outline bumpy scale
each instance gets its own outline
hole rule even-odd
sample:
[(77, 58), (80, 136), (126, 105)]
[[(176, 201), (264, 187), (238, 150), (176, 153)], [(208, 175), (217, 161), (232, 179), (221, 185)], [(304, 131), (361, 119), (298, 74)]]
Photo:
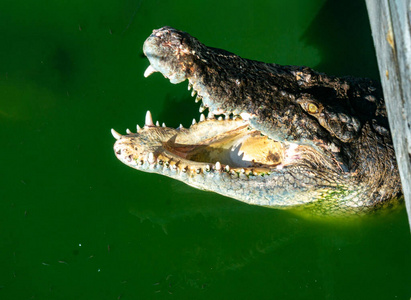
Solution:
[(301, 207), (324, 214), (355, 213), (372, 210), (401, 195), (401, 186), (380, 86), (371, 80), (348, 77), (340, 78), (326, 75), (305, 67), (283, 66), (244, 59), (232, 53), (203, 45), (195, 38), (184, 32), (168, 27), (164, 27), (154, 31), (145, 41), (143, 51), (151, 63), (143, 75), (147, 77), (156, 72), (160, 72), (174, 84), (188, 80), (188, 89), (197, 102), (201, 102), (200, 113), (208, 109), (209, 113), (207, 118), (202, 113), (198, 122), (194, 119), (190, 128), (180, 127), (176, 129), (153, 123), (151, 113), (147, 111), (144, 128), (137, 127), (137, 133), (120, 134), (112, 130), (113, 135), (116, 139), (114, 150), (117, 158), (125, 164), (138, 170), (169, 176), (197, 188), (211, 191), (252, 204), (281, 208)]

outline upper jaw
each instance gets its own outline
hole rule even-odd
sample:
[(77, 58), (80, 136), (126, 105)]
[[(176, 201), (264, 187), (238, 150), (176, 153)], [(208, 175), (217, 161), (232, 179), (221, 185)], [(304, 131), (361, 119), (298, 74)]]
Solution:
[[(164, 27), (154, 31), (144, 43), (143, 51), (151, 63), (144, 74), (146, 77), (155, 72), (160, 72), (173, 83), (179, 83), (187, 79), (193, 96), (197, 93), (196, 103), (202, 99), (201, 112), (208, 108), (211, 114), (240, 115), (243, 119), (248, 120), (251, 126), (274, 140), (292, 142), (316, 147), (317, 151), (324, 151), (324, 147), (327, 143), (328, 136), (323, 129), (311, 118), (305, 117), (298, 104), (293, 103), (294, 95), (281, 92), (277, 92), (276, 72), (271, 69), (271, 65), (247, 60), (228, 52), (221, 50), (204, 46), (195, 38), (184, 32), (168, 27)], [(259, 70), (264, 70), (264, 75), (254, 71), (255, 64), (259, 64)], [(311, 127), (306, 126), (309, 122)]]
[(150, 65), (144, 74), (145, 78), (146, 77), (155, 72), (161, 72), (165, 77), (169, 79), (171, 83), (177, 84), (187, 79), (187, 67), (182, 56), (187, 56), (188, 53), (185, 52), (181, 39), (177, 38), (175, 32), (177, 31), (168, 27), (164, 27), (154, 31), (146, 40), (143, 46), (143, 52), (150, 61)]
[[(222, 89), (218, 85), (218, 81), (210, 84), (209, 79), (210, 73), (215, 67), (206, 59), (202, 56), (202, 52), (213, 52), (213, 49), (206, 47), (193, 37), (184, 32), (168, 27), (163, 27), (154, 31), (145, 41), (143, 47), (143, 51), (150, 63), (144, 74), (145, 78), (156, 72), (160, 72), (174, 84), (180, 83), (187, 79), (189, 82), (189, 90), (192, 89), (192, 95), (197, 94), (196, 102), (203, 100), (200, 109), (202, 113), (207, 107), (212, 115), (229, 114), (240, 115), (246, 120), (252, 115), (243, 109), (238, 105), (232, 105), (229, 95), (236, 87), (226, 87)], [(208, 49), (205, 51), (201, 50)]]

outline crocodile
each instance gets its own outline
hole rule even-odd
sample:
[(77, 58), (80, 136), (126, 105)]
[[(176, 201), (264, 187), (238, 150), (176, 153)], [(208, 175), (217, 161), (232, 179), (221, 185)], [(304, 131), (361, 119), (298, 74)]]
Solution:
[[(400, 197), (402, 192), (400, 180), (381, 88), (378, 82), (363, 78), (330, 76), (302, 66), (286, 66), (245, 59), (228, 51), (206, 46), (188, 33), (169, 27), (163, 27), (152, 32), (143, 44), (143, 51), (150, 63), (144, 74), (145, 78), (158, 71), (174, 85), (188, 79), (188, 88), (196, 103), (201, 101), (199, 122), (194, 118), (191, 127), (170, 128), (153, 121), (150, 111), (146, 112), (145, 125), (141, 128), (138, 124), (136, 134), (127, 129), (126, 134), (120, 134), (112, 129), (112, 133), (115, 138), (114, 151), (118, 159), (125, 164), (138, 170), (165, 175), (202, 190), (210, 191), (251, 204), (283, 209), (288, 208), (304, 209), (322, 214), (349, 214), (373, 211)], [(208, 108), (208, 116), (202, 114)]]

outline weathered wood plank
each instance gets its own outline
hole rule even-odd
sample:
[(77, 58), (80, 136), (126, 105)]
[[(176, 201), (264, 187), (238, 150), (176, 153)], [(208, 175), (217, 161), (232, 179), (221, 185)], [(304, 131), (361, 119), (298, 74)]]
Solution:
[(391, 130), (399, 168), (409, 221), (411, 226), (411, 27), (411, 0), (366, 0), (367, 6), (380, 74), (388, 115)]

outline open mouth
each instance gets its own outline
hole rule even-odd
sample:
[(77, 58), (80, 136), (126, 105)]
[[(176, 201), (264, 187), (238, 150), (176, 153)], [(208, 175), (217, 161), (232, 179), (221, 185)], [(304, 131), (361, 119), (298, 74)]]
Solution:
[[(219, 109), (208, 113), (207, 117), (202, 113), (197, 122), (194, 117), (191, 127), (185, 128), (181, 125), (177, 128), (171, 128), (158, 122), (154, 123), (150, 111), (146, 112), (145, 124), (142, 128), (137, 124), (137, 132), (133, 133), (127, 129), (127, 135), (121, 135), (112, 129), (112, 134), (117, 140), (114, 147), (116, 155), (120, 161), (134, 168), (150, 171), (160, 167), (185, 173), (226, 172), (235, 175), (244, 174), (248, 176), (266, 175), (275, 168), (278, 169), (282, 168), (293, 159), (297, 158), (297, 145), (275, 141), (262, 134), (259, 130), (253, 129), (249, 123), (247, 114), (236, 115)], [(189, 82), (189, 89), (193, 98), (196, 94), (195, 103), (201, 101), (201, 94), (195, 90), (194, 85)], [(155, 71), (150, 64), (144, 75), (147, 77)], [(206, 102), (200, 106), (200, 113), (209, 108)]]
[[(300, 145), (272, 140), (251, 125), (250, 120), (254, 115), (245, 112), (241, 109), (227, 109), (217, 97), (213, 97), (209, 87), (192, 72), (195, 67), (189, 59), (190, 55), (195, 54), (195, 50), (188, 51), (180, 44), (185, 41), (171, 42), (170, 31), (164, 30), (154, 31), (144, 44), (144, 51), (150, 62), (149, 66), (144, 73), (145, 78), (156, 72), (160, 72), (173, 83), (178, 83), (188, 80), (188, 88), (196, 103), (201, 102), (199, 110), (201, 114), (198, 120), (193, 119), (192, 125), (188, 128), (181, 127), (175, 129), (162, 125), (158, 122), (154, 123), (150, 111), (146, 113), (145, 124), (142, 128), (137, 125), (137, 132), (133, 133), (128, 129), (126, 135), (121, 135), (112, 129), (112, 134), (117, 140), (114, 147), (115, 153), (119, 160), (131, 167), (145, 171), (158, 173), (160, 169), (193, 174), (216, 172), (225, 172), (234, 176), (239, 176), (243, 173), (247, 176), (267, 175), (274, 169), (281, 169), (299, 157)], [(209, 113), (207, 117), (203, 114), (207, 109)], [(233, 84), (241, 85), (240, 81)]]
[(202, 113), (198, 122), (194, 119), (191, 126), (187, 129), (181, 126), (177, 129), (168, 127), (152, 121), (151, 113), (147, 111), (145, 124), (142, 128), (137, 125), (137, 132), (133, 133), (128, 129), (126, 135), (121, 135), (112, 129), (112, 134), (117, 139), (114, 149), (119, 160), (128, 165), (137, 169), (154, 170), (159, 167), (186, 173), (200, 173), (216, 171), (229, 173), (233, 175), (245, 174), (249, 176), (254, 176), (268, 174), (274, 168), (282, 168), (289, 157), (288, 153), (293, 152), (294, 158), (296, 148), (270, 139), (256, 130), (252, 129), (247, 121), (238, 116), (229, 115), (216, 117), (210, 113), (207, 118)]

